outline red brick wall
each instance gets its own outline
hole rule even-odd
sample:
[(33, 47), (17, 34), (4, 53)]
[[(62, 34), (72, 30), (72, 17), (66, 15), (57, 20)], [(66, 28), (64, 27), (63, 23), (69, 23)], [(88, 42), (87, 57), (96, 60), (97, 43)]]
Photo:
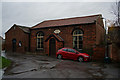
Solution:
[(99, 17), (96, 23), (96, 45), (98, 45), (104, 43), (104, 42), (105, 34), (104, 36), (105, 32), (104, 25), (103, 26), (103, 22)]
[(98, 18), (96, 22), (96, 45), (98, 45), (93, 48), (93, 52), (92, 59), (95, 60), (101, 60), (99, 61), (104, 60), (105, 54), (105, 46), (103, 44), (105, 43), (104, 38), (105, 40), (105, 31), (103, 23), (103, 20), (100, 18)]
[[(87, 24), (85, 25), (69, 26), (59, 27), (49, 28), (35, 29), (35, 30), (33, 29), (31, 30), (30, 39), (29, 38), (29, 35), (25, 33), (18, 27), (16, 27), (15, 31), (13, 27), (10, 29), (8, 31), (5, 36), (6, 36), (6, 43), (5, 41), (6, 46), (4, 47), (6, 47), (6, 51), (12, 51), (12, 40), (15, 38), (17, 40), (16, 47), (17, 45), (16, 50), (16, 52), (20, 52), (24, 53), (24, 52), (28, 51), (29, 45), (29, 40), (30, 40), (30, 51), (33, 52), (37, 53), (38, 54), (48, 54), (49, 56), (49, 39), (46, 43), (45, 41), (50, 35), (54, 33), (54, 30), (58, 29), (62, 32), (59, 33), (59, 35), (64, 41), (64, 47), (68, 47), (73, 48), (73, 41), (72, 34), (73, 30), (78, 29), (82, 29), (84, 33), (83, 36), (83, 48), (88, 49), (94, 48), (93, 47), (97, 44), (95, 43), (100, 44), (101, 40), (102, 41), (100, 36), (99, 38), (96, 36), (103, 35), (102, 31), (104, 29), (100, 26), (97, 26), (97, 28), (96, 28), (96, 24)], [(44, 34), (44, 49), (42, 50), (37, 51), (36, 46), (37, 45), (36, 42), (37, 44), (36, 39), (37, 41), (36, 33), (40, 31), (42, 31)], [(58, 49), (62, 47), (63, 47), (63, 43), (56, 40), (56, 53)], [(18, 41), (22, 41), (22, 47), (19, 47), (18, 43), (20, 42)], [(99, 50), (98, 48), (98, 51), (95, 51), (94, 53), (96, 57), (96, 54), (99, 54)], [(99, 32), (95, 29), (101, 30), (100, 32)], [(99, 27), (101, 28), (98, 28)]]
[(105, 46), (97, 46), (93, 48), (93, 51), (92, 60), (100, 60), (101, 61), (102, 60), (103, 62), (105, 55)]
[(2, 43), (2, 50), (5, 50), (5, 43)]
[[(42, 31), (44, 34), (44, 40), (46, 40), (49, 36), (50, 34), (54, 33), (55, 28), (56, 29), (59, 29), (61, 31), (59, 35), (64, 39), (64, 47), (68, 47), (73, 48), (73, 43), (72, 45), (73, 40), (72, 35), (72, 31), (76, 28), (82, 29), (84, 31), (83, 40), (83, 48), (92, 48), (96, 43), (96, 24), (90, 24), (86, 25), (72, 26), (60, 27), (54, 28), (56, 27), (52, 28), (48, 28), (40, 29), (31, 30), (31, 42), (30, 49), (32, 52), (36, 52), (36, 33), (40, 31)], [(47, 51), (49, 44), (50, 43), (44, 42), (44, 50), (39, 52), (44, 53), (45, 51), (46, 55), (48, 53), (48, 49)]]
[(114, 44), (109, 45), (110, 49), (109, 48), (110, 54), (110, 56), (113, 61), (120, 62), (120, 49), (117, 45), (113, 43)]
[[(16, 27), (14, 30), (14, 27), (10, 27), (12, 28), (7, 31), (9, 32), (6, 32), (5, 37), (5, 48), (7, 52), (10, 51), (11, 53), (12, 49), (12, 41), (15, 37), (16, 41), (16, 52), (20, 52), (23, 53), (27, 51), (28, 51), (29, 47), (29, 35), (28, 34), (23, 32), (19, 27)], [(22, 45), (23, 46), (19, 47), (19, 41), (23, 42), (22, 43)]]

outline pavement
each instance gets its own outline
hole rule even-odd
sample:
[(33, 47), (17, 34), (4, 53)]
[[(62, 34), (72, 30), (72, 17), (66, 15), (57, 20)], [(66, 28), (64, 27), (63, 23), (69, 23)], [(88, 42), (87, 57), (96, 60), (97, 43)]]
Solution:
[(6, 70), (3, 76), (3, 78), (120, 78), (120, 68), (119, 68), (117, 63), (113, 63), (107, 64), (100, 62), (81, 62), (70, 60), (63, 59), (61, 60), (57, 59), (54, 57), (43, 56), (37, 55), (18, 55), (14, 56), (7, 56), (7, 58), (13, 61), (12, 65), (7, 69)]

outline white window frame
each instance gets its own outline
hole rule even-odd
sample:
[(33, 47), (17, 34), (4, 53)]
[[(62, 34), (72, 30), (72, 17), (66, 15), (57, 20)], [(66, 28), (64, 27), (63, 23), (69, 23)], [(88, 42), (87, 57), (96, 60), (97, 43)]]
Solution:
[[(42, 44), (42, 40), (44, 36), (40, 35), (44, 33), (40, 32), (38, 33), (37, 34), (37, 50), (42, 49), (43, 49), (41, 42)], [(40, 39), (40, 44), (38, 44), (38, 39)], [(39, 45), (40, 47), (41, 48), (38, 47)]]
[[(82, 44), (79, 44), (79, 41), (83, 41), (83, 32), (82, 30), (75, 30), (73, 33), (73, 38), (74, 37), (76, 37), (77, 37), (77, 47), (76, 48), (80, 50), (81, 50), (83, 49), (78, 46), (81, 45), (83, 46), (83, 42)], [(73, 49), (75, 46), (75, 42), (74, 38), (73, 39)], [(80, 31), (80, 34), (76, 34), (76, 31)], [(81, 36), (82, 38), (82, 40), (79, 40), (79, 36)]]

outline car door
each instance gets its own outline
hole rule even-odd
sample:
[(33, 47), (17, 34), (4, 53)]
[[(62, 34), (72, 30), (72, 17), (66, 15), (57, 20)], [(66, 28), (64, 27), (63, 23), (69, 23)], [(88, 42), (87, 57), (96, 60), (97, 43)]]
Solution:
[(76, 55), (76, 54), (75, 50), (72, 49), (68, 49), (68, 51), (67, 58), (70, 59), (74, 59)]
[(62, 54), (63, 58), (67, 58), (68, 50), (67, 48), (66, 48), (62, 50)]

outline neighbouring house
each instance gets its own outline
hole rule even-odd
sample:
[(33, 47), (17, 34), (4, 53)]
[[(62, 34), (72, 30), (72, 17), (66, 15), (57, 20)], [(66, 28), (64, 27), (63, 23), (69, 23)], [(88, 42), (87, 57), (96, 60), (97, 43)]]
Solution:
[(108, 44), (108, 56), (114, 61), (120, 62), (120, 26), (112, 26), (114, 27), (109, 27), (108, 30), (108, 40), (107, 38)]
[(14, 24), (5, 34), (5, 48), (6, 52), (13, 52), (24, 53), (29, 51), (30, 43), (30, 39), (29, 41), (30, 37), (30, 28), (29, 27), (21, 26)]
[[(6, 35), (6, 48), (7, 52), (9, 50), (19, 52), (25, 52), (29, 50), (34, 54), (42, 54), (50, 56), (54, 56), (59, 49), (64, 47), (68, 47), (76, 49), (79, 51), (88, 51), (89, 54), (93, 56), (94, 59), (103, 58), (104, 58), (104, 54), (105, 50), (104, 46), (100, 44), (104, 43), (104, 35), (105, 31), (101, 14), (97, 14), (99, 15), (93, 15), (81, 17), (69, 18), (64, 19), (50, 20), (44, 21), (30, 28), (20, 26), (16, 25), (13, 25), (12, 28), (7, 31), (5, 35)], [(23, 29), (27, 29), (27, 32)], [(21, 43), (22, 46), (18, 45)]]

